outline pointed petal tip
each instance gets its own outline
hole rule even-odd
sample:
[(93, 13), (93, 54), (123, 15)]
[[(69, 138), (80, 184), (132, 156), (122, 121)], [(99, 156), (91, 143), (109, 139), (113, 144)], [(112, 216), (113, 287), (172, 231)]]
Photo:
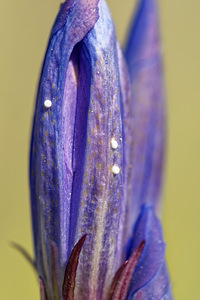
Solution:
[[(84, 35), (92, 28), (99, 17), (98, 8), (98, 4), (99, 0), (82, 0), (78, 1), (74, 0), (67, 0), (60, 5), (60, 9), (55, 22), (51, 33), (51, 37), (66, 24), (68, 18), (69, 24), (74, 28), (74, 32), (73, 34), (74, 36), (83, 34)], [(77, 26), (80, 27), (76, 29)], [(71, 13), (71, 17), (69, 16)]]
[(126, 53), (130, 61), (131, 59), (132, 67), (136, 63), (151, 59), (159, 54), (161, 49), (160, 44), (160, 37), (159, 14), (159, 9), (158, 4), (156, 0), (143, 0), (139, 2), (135, 17), (132, 24), (130, 32), (128, 37), (126, 49)]

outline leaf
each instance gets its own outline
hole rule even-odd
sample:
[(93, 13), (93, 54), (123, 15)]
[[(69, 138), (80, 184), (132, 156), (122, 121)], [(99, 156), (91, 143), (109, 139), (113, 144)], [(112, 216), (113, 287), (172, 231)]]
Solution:
[(108, 300), (112, 300), (113, 295), (119, 279), (124, 269), (127, 265), (128, 261), (126, 261), (118, 270), (115, 275), (110, 289), (109, 296)]
[(47, 300), (46, 291), (45, 285), (41, 277), (39, 277), (40, 287), (40, 300)]
[(10, 243), (11, 247), (12, 247), (19, 251), (28, 262), (32, 266), (35, 271), (37, 271), (36, 268), (35, 262), (34, 261), (30, 255), (22, 246), (15, 242), (12, 242)]
[(62, 291), (64, 300), (73, 300), (74, 298), (75, 281), (76, 277), (76, 272), (78, 264), (80, 253), (84, 243), (87, 235), (85, 234), (78, 242), (74, 247), (69, 258), (66, 268), (65, 273), (63, 285), (63, 289)]
[(110, 293), (109, 300), (125, 300), (128, 292), (133, 273), (134, 273), (137, 264), (140, 258), (144, 248), (145, 242), (145, 240), (143, 240), (136, 250), (134, 252), (127, 263), (126, 261), (125, 264), (120, 267), (115, 276), (112, 284), (111, 287)]

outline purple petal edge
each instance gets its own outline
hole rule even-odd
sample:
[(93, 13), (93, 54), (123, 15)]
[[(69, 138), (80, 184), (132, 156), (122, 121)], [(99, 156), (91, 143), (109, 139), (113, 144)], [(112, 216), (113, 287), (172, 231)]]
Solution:
[(165, 244), (163, 241), (162, 227), (160, 222), (156, 216), (152, 207), (142, 207), (141, 212), (134, 229), (132, 248), (131, 252), (134, 250), (141, 241), (141, 240), (145, 239), (146, 243), (143, 253), (134, 273), (131, 283), (127, 300), (134, 299), (150, 299), (147, 297), (154, 297), (154, 299), (159, 300), (167, 293), (170, 288), (170, 281), (165, 261)]
[(164, 263), (163, 265), (158, 272), (154, 278), (143, 287), (136, 292), (132, 297), (127, 299), (138, 300), (154, 299), (157, 300), (173, 300), (173, 298), (169, 281), (169, 276), (167, 271), (167, 267)]

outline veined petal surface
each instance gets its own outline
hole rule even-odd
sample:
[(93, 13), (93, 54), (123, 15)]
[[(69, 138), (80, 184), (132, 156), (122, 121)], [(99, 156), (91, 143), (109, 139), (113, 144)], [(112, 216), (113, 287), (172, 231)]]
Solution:
[[(30, 160), (30, 183), (33, 227), (36, 262), (38, 272), (44, 281), (49, 299), (54, 299), (52, 265), (53, 257), (50, 240), (54, 241), (58, 251), (58, 258), (59, 276), (63, 276), (65, 264), (70, 254), (69, 243), (70, 209), (71, 198), (73, 179), (73, 154), (74, 132), (75, 116), (77, 101), (77, 76), (76, 71), (78, 63), (78, 58), (75, 54), (74, 46), (91, 30), (98, 18), (98, 1), (73, 1), (69, 0), (62, 4), (51, 34), (42, 70), (39, 86), (35, 111), (32, 138)], [(45, 100), (49, 100), (50, 108), (45, 105)]]
[(165, 261), (165, 244), (163, 240), (162, 228), (161, 224), (156, 216), (152, 207), (147, 207), (143, 206), (141, 212), (135, 226), (133, 235), (131, 251), (129, 252), (131, 253), (135, 250), (144, 238), (145, 240), (145, 246), (142, 255), (134, 273), (132, 279), (127, 300), (139, 300), (153, 299), (157, 300), (164, 299), (173, 299), (171, 292), (170, 280), (169, 277)]
[(161, 196), (161, 190), (163, 173), (165, 150), (165, 104), (163, 82), (162, 57), (159, 31), (158, 10), (157, 0), (140, 0), (134, 21), (132, 25), (127, 44), (126, 51), (126, 56), (130, 73), (133, 98), (134, 124), (134, 158), (133, 191), (133, 206), (132, 210), (134, 213), (133, 223), (137, 216), (142, 204), (150, 204), (157, 205)]
[[(124, 146), (128, 143), (126, 130), (123, 125), (123, 118), (129, 104), (127, 99), (130, 88), (121, 80), (121, 72), (126, 72), (120, 68), (124, 62), (118, 61), (121, 54), (118, 45), (112, 19), (105, 1), (99, 1), (99, 19), (93, 28), (83, 40), (80, 45), (80, 66), (79, 70), (80, 84), (78, 91), (78, 100), (80, 104), (76, 113), (77, 121), (75, 128), (74, 157), (74, 167), (75, 173), (74, 178), (71, 207), (71, 245), (85, 233), (88, 233), (80, 257), (77, 271), (75, 295), (75, 299), (105, 299), (115, 273), (125, 258), (125, 237), (124, 230), (126, 226), (127, 204), (128, 203), (126, 170), (128, 165), (124, 153)], [(83, 116), (82, 106), (87, 104), (87, 116)], [(118, 143), (116, 148), (112, 146), (113, 139)], [(85, 129), (83, 127), (83, 119), (87, 120)], [(114, 166), (118, 168), (119, 173), (112, 170)]]
[[(132, 125), (123, 125), (123, 118), (132, 121), (129, 80), (123, 80), (128, 76), (123, 56), (116, 37), (115, 30), (111, 16), (105, 0), (93, 1), (80, 0), (68, 1), (63, 4), (53, 27), (42, 71), (38, 92), (32, 137), (30, 168), (30, 178), (32, 213), (36, 262), (38, 273), (43, 279), (46, 288), (48, 299), (56, 299), (57, 295), (61, 294), (61, 286), (67, 261), (74, 246), (85, 233), (87, 236), (79, 260), (76, 276), (76, 283), (74, 299), (105, 299), (115, 273), (124, 260), (126, 239), (125, 230), (127, 226), (128, 205), (130, 192), (127, 188), (129, 178), (127, 174), (131, 159), (131, 141), (129, 135), (132, 130)], [(54, 276), (52, 269), (53, 254), (51, 240), (57, 249), (56, 283), (58, 280), (60, 290), (55, 293), (53, 286)], [(50, 100), (47, 107), (45, 100)]]

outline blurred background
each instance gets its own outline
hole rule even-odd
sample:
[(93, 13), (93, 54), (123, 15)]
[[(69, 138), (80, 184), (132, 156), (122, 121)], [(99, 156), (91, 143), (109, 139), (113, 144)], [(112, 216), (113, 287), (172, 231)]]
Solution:
[[(28, 183), (28, 165), (29, 145), (35, 96), (40, 68), (44, 55), (50, 30), (60, 4), (60, 0), (25, 0), (11, 1), (1, 0), (0, 5), (0, 99), (1, 103), (0, 118), (0, 234), (0, 299), (4, 300), (17, 299), (39, 300), (39, 289), (37, 279), (29, 264), (25, 261), (23, 257), (9, 246), (9, 241), (15, 241), (22, 245), (33, 255)], [(175, 0), (160, 0), (160, 8), (162, 35), (164, 50), (164, 58), (168, 105), (168, 135), (167, 168), (164, 193), (164, 210), (163, 214), (164, 234), (167, 245), (167, 257), (174, 295), (176, 300), (200, 300), (200, 215), (200, 81), (200, 40), (199, 36), (200, 20), (200, 0)], [(129, 22), (136, 4), (136, 0), (108, 0), (116, 24), (119, 40), (124, 43)]]

